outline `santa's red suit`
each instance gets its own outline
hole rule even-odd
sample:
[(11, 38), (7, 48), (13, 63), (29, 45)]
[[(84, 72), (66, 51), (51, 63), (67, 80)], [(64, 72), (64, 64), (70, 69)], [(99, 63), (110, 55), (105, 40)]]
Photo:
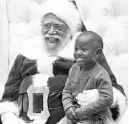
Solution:
[[(32, 39), (27, 40), (23, 42), (23, 48), (20, 54), (17, 56), (15, 61), (9, 74), (8, 80), (7, 81), (5, 85), (5, 89), (2, 100), (1, 99), (0, 105), (0, 109), (1, 119), (3, 124), (25, 124), (26, 122), (19, 118), (19, 109), (17, 100), (21, 89), (21, 85), (25, 78), (27, 77), (31, 77), (31, 80), (24, 90), (28, 90), (29, 98), (33, 93), (34, 91), (32, 89), (36, 90), (36, 88), (39, 89), (35, 92), (40, 92), (40, 87), (41, 88), (44, 95), (43, 101), (44, 109), (42, 113), (42, 117), (39, 119), (35, 119), (34, 123), (41, 124), (39, 123), (45, 124), (50, 114), (48, 110), (48, 106), (47, 102), (49, 91), (48, 84), (47, 86), (48, 78), (50, 77), (54, 77), (53, 73), (52, 72), (53, 68), (53, 64), (59, 57), (64, 58), (68, 60), (73, 61), (74, 42), (76, 37), (83, 28), (82, 27), (82, 22), (79, 15), (78, 11), (74, 3), (69, 3), (69, 1), (65, 1), (57, 0), (53, 2), (53, 1), (49, 0), (49, 1), (45, 3), (41, 13), (38, 15), (41, 17), (48, 13), (52, 13), (63, 20), (69, 27), (71, 31), (72, 32), (70, 37), (64, 45), (58, 51), (54, 56), (50, 53), (46, 51), (46, 47), (42, 37), (41, 35), (33, 37)], [(108, 116), (110, 120), (110, 124), (117, 124), (123, 115), (124, 112), (126, 108), (126, 97), (124, 93), (123, 88), (119, 85), (117, 83), (115, 77), (112, 72), (108, 65), (104, 56), (103, 55), (101, 59), (100, 57), (100, 63), (108, 72), (112, 81), (113, 87), (114, 99), (112, 107), (108, 110), (110, 110), (110, 115), (106, 115)], [(62, 117), (56, 122), (60, 124), (65, 124), (66, 122), (66, 117)], [(95, 92), (96, 96), (97, 97), (93, 100), (96, 100), (98, 96), (98, 92)], [(32, 100), (30, 97), (30, 105), (31, 107)], [(109, 124), (109, 120), (107, 123), (105, 119), (105, 124)], [(56, 5), (51, 8), (49, 7), (52, 5)], [(77, 34), (74, 36), (72, 35)], [(91, 94), (92, 96), (92, 91)]]

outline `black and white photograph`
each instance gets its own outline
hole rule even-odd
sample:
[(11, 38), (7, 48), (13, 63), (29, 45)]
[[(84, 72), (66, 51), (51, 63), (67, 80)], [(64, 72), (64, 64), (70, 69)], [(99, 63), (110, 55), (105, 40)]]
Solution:
[(0, 0), (0, 124), (128, 124), (128, 79), (128, 0)]

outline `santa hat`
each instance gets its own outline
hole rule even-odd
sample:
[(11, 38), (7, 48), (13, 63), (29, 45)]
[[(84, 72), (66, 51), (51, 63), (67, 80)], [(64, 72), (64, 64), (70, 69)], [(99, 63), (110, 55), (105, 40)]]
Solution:
[(39, 7), (41, 7), (39, 15), (40, 19), (40, 22), (44, 15), (45, 15), (49, 13), (51, 13), (55, 15), (66, 23), (70, 28), (72, 32), (72, 33), (76, 32), (81, 29), (82, 24), (79, 12), (77, 8), (73, 3), (74, 2), (70, 2), (69, 0), (48, 0)]

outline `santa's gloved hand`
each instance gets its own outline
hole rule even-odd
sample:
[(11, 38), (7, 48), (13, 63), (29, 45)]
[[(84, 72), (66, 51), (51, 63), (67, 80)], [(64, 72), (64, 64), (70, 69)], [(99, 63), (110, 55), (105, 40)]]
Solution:
[(71, 107), (66, 110), (66, 115), (68, 119), (72, 120), (72, 121), (77, 119), (76, 114), (75, 116), (75, 111), (74, 107)]
[(93, 102), (94, 102), (99, 99), (99, 93), (97, 89), (94, 89), (90, 90), (84, 90), (83, 93), (79, 93), (76, 97), (77, 101), (79, 105), (84, 106), (91, 104)]

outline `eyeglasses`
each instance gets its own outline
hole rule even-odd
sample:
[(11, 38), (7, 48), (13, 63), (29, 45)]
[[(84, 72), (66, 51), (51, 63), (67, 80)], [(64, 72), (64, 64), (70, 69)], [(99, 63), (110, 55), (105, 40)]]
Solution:
[(50, 30), (52, 27), (56, 30), (58, 31), (62, 31), (66, 29), (68, 27), (66, 25), (60, 24), (56, 24), (48, 23), (44, 23), (46, 24), (42, 24), (42, 28), (46, 30)]

